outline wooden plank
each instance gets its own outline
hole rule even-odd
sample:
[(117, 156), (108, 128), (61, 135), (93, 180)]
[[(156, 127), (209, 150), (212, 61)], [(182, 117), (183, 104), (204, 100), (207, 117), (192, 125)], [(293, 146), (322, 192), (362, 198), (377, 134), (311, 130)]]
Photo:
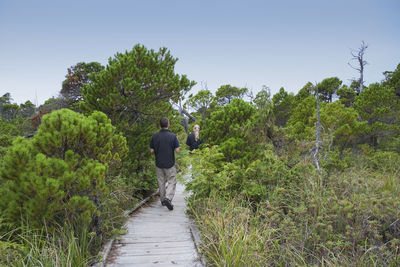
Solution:
[[(157, 242), (153, 243), (144, 242), (140, 243), (135, 243), (135, 248), (139, 249), (148, 248), (157, 249), (166, 248), (170, 248), (172, 249), (184, 247), (188, 246), (188, 244), (193, 245), (191, 242), (163, 242), (161, 243)], [(115, 244), (114, 247), (117, 248), (117, 247), (122, 249), (122, 248), (127, 246), (128, 245), (120, 244)]]
[(166, 255), (166, 254), (170, 255), (175, 254), (192, 253), (193, 251), (193, 247), (187, 246), (182, 246), (184, 247), (172, 248), (168, 247), (160, 248), (150, 248), (122, 247), (119, 251), (119, 256), (136, 255), (136, 256), (151, 255)]
[(130, 238), (125, 238), (119, 241), (117, 241), (121, 244), (127, 244), (146, 243), (159, 243), (178, 242), (183, 242), (192, 241), (194, 240), (190, 237), (182, 237), (178, 236), (176, 237), (171, 237), (167, 240), (164, 238), (150, 237)]
[(192, 253), (187, 253), (183, 254), (179, 254), (161, 255), (155, 255), (133, 256), (120, 256), (116, 259), (114, 263), (119, 264), (128, 264), (126, 263), (135, 264), (147, 264), (152, 263), (150, 264), (159, 263), (168, 263), (175, 262), (177, 265), (181, 262), (187, 262), (185, 263), (192, 261), (192, 263), (194, 258), (195, 260), (196, 255)]
[(132, 263), (128, 263), (122, 264), (124, 263), (114, 264), (107, 264), (108, 267), (130, 267), (134, 266), (147, 267), (184, 267), (192, 266), (197, 267), (201, 267), (204, 265), (199, 265), (198, 263), (194, 263), (194, 264), (190, 261), (181, 261), (177, 262), (173, 261), (167, 262), (161, 261), (157, 261), (159, 262), (151, 263), (145, 263), (134, 265), (130, 264)]

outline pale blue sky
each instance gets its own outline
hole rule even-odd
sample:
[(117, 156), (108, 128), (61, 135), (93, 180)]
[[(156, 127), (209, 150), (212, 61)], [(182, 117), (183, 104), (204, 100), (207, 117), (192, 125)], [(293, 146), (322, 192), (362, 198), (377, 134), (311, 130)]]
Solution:
[(35, 92), (39, 105), (52, 96), (57, 96), (69, 67), (79, 62), (97, 61), (104, 65), (115, 53), (130, 50), (137, 42), (155, 50), (165, 45), (178, 60), (175, 71), (198, 83), (194, 88), (193, 93), (206, 85), (213, 92), (223, 84), (247, 87), (257, 92), (266, 84), (274, 94), (282, 87), (295, 93), (309, 81), (318, 82), (325, 78), (336, 76), (349, 85), (349, 79), (358, 77), (358, 73), (347, 65), (351, 58), (350, 50), (359, 48), (363, 39), (369, 46), (364, 57), (369, 63), (365, 71), (366, 84), (382, 81), (382, 72), (394, 70), (400, 61), (400, 0), (338, 0), (226, 1), (153, 0), (139, 1), (103, 1), (97, 0), (39, 1), (0, 0), (0, 96), (9, 91), (15, 102), (35, 101)]

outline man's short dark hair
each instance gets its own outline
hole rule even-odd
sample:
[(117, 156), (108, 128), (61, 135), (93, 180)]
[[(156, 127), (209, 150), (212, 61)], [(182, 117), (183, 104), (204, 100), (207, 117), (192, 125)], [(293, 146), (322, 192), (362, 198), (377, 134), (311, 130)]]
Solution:
[(165, 117), (164, 117), (160, 119), (160, 124), (161, 128), (167, 128), (169, 123), (169, 119)]

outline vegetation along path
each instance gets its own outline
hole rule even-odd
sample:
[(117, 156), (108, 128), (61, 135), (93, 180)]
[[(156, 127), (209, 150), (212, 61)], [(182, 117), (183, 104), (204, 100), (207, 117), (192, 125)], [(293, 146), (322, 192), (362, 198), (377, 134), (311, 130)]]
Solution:
[(106, 266), (203, 266), (200, 260), (191, 234), (189, 218), (185, 214), (186, 207), (184, 189), (184, 185), (177, 183), (176, 192), (173, 202), (174, 208), (171, 212), (166, 207), (162, 206), (158, 198), (150, 204), (140, 210), (131, 217), (126, 224), (127, 233), (123, 235), (115, 242), (110, 255), (107, 260)]

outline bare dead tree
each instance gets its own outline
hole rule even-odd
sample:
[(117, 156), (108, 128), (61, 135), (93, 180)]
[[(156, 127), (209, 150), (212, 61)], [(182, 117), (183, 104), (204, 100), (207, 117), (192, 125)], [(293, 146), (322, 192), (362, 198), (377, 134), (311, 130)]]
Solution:
[(314, 159), (315, 164), (318, 171), (319, 172), (321, 172), (319, 164), (318, 156), (319, 150), (319, 145), (321, 132), (320, 121), (320, 108), (319, 99), (318, 84), (315, 85), (315, 86), (317, 105), (317, 123), (315, 148)]
[(178, 107), (179, 115), (182, 117), (181, 122), (181, 123), (187, 133), (189, 127), (188, 118), (194, 121), (198, 120), (193, 116), (183, 107), (182, 103), (182, 99), (179, 99), (178, 103), (172, 103), (174, 106), (174, 104)]
[(368, 47), (368, 45), (363, 41), (362, 40), (361, 46), (357, 51), (353, 50), (351, 51), (352, 59), (350, 60), (355, 60), (359, 63), (358, 64), (357, 66), (353, 66), (349, 61), (348, 65), (359, 72), (360, 74), (359, 83), (359, 87), (356, 93), (359, 94), (360, 94), (363, 89), (364, 77), (364, 66), (368, 64), (368, 62), (364, 60), (364, 56), (365, 52)]
[(201, 81), (200, 84), (201, 90), (208, 90), (208, 88), (207, 81)]

